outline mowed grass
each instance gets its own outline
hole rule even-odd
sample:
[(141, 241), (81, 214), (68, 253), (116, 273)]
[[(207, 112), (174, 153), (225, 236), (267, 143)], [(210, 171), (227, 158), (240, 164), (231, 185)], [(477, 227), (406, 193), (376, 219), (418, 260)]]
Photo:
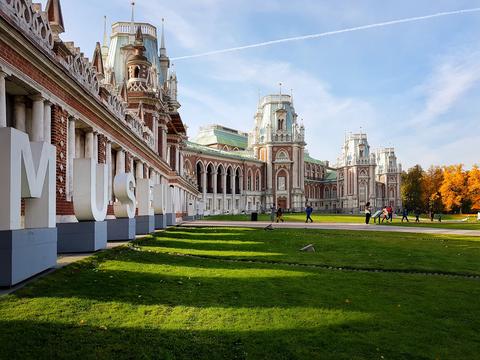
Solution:
[[(176, 228), (137, 242), (132, 246), (104, 252), (33, 282), (18, 292), (0, 299), (0, 334), (1, 358), (36, 359), (70, 358), (93, 359), (419, 359), (477, 359), (480, 348), (478, 331), (480, 327), (479, 280), (443, 276), (397, 273), (366, 273), (281, 264), (333, 264), (354, 267), (425, 269), (438, 272), (478, 273), (480, 243), (472, 238), (343, 232), (278, 230), (267, 232), (262, 230), (221, 228)], [(300, 253), (298, 247), (308, 243), (315, 243), (317, 253)], [(462, 248), (461, 256), (454, 254)]]
[[(476, 221), (476, 216), (472, 215), (442, 215), (442, 223), (436, 219), (432, 222), (426, 215), (422, 215), (420, 223), (415, 223), (415, 217), (412, 213), (409, 217), (409, 222), (401, 222), (401, 216), (394, 216), (393, 223), (379, 223), (384, 226), (395, 225), (413, 227), (427, 227), (451, 229), (476, 230), (480, 230), (480, 222)], [(314, 213), (312, 217), (315, 223), (350, 223), (361, 224), (365, 223), (365, 219), (364, 215), (332, 214), (324, 214)], [(206, 216), (203, 220), (220, 221), (250, 221), (250, 214), (239, 214), (237, 215), (218, 215)], [(306, 215), (302, 213), (285, 213), (283, 219), (287, 222), (305, 222)], [(270, 222), (271, 220), (270, 214), (258, 214), (258, 220)], [(462, 219), (469, 219), (463, 223)], [(370, 224), (374, 225), (372, 219)]]

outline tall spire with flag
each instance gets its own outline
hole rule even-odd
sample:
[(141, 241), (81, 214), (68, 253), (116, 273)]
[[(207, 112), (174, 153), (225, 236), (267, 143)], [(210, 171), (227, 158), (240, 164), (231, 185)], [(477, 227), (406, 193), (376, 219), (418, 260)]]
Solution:
[(134, 18), (135, 16), (135, 1), (131, 1), (131, 16), (130, 31), (129, 42), (132, 43), (135, 41), (135, 37), (136, 31)]

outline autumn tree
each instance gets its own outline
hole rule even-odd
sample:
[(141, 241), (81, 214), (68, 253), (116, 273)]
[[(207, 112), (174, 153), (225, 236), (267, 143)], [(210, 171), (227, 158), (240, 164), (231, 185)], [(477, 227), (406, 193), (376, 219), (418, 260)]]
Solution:
[(471, 210), (480, 211), (480, 169), (476, 164), (468, 173), (468, 195), (470, 200), (471, 206)]
[(422, 196), (422, 190), (423, 174), (423, 170), (420, 165), (416, 165), (408, 170), (408, 172), (402, 174), (402, 180), (401, 193), (403, 205), (408, 209), (412, 210), (419, 209), (423, 209)]
[(446, 211), (457, 211), (455, 210), (465, 211), (465, 208), (468, 201), (468, 178), (467, 174), (463, 169), (463, 165), (453, 165), (444, 167), (443, 176), (443, 181), (439, 190), (442, 197), (442, 201), (445, 207)]
[(442, 167), (431, 166), (428, 170), (424, 172), (422, 179), (422, 202), (423, 206), (421, 208), (426, 211), (433, 211), (437, 213), (443, 211), (443, 205), (441, 197), (440, 188), (443, 182), (444, 175)]

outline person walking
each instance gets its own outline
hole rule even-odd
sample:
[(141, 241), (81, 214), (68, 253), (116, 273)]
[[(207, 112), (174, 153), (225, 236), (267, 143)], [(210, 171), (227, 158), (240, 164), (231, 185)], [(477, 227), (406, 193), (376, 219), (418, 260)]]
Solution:
[(278, 223), (280, 220), (283, 224), (284, 221), (283, 216), (283, 211), (281, 207), (278, 207), (276, 214), (276, 222)]
[(383, 224), (384, 220), (387, 220), (388, 223), (388, 216), (389, 218), (387, 207), (384, 207), (382, 210), (382, 219), (381, 221)]
[(407, 223), (408, 221), (409, 223), (408, 214), (408, 210), (407, 208), (403, 208), (402, 213), (402, 217), (401, 222), (404, 222), (405, 219)]
[(420, 209), (416, 208), (415, 210), (415, 214), (414, 212), (416, 218), (415, 221), (417, 223), (419, 223), (420, 222), (419, 217), (421, 214)]
[(432, 209), (430, 213), (430, 219), (432, 223), (434, 220), (435, 213)]
[(305, 212), (306, 210), (306, 219), (305, 223), (308, 223), (309, 219), (311, 223), (313, 223), (313, 219), (311, 217), (312, 211), (313, 213), (313, 207), (312, 209), (311, 205), (307, 205)]
[(275, 220), (276, 212), (275, 206), (272, 206), (271, 209), (270, 217), (272, 224)]
[(388, 206), (387, 208), (388, 216), (387, 221), (390, 220), (390, 222), (393, 222), (393, 210), (392, 206)]
[(371, 211), (370, 202), (367, 202), (365, 208), (365, 222), (368, 226), (371, 216)]

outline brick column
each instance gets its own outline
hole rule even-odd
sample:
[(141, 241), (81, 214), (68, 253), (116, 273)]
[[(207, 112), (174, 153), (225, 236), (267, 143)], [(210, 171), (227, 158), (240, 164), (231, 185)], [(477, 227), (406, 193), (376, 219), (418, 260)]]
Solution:
[(68, 137), (69, 131), (68, 127), (69, 123), (68, 118), (68, 113), (55, 104), (52, 108), (52, 118), (51, 137), (52, 145), (56, 146), (56, 191), (57, 215), (74, 215), (73, 204), (70, 197), (67, 201), (67, 189), (66, 185), (67, 173), (67, 168), (70, 164), (67, 161), (69, 152), (68, 151)]

